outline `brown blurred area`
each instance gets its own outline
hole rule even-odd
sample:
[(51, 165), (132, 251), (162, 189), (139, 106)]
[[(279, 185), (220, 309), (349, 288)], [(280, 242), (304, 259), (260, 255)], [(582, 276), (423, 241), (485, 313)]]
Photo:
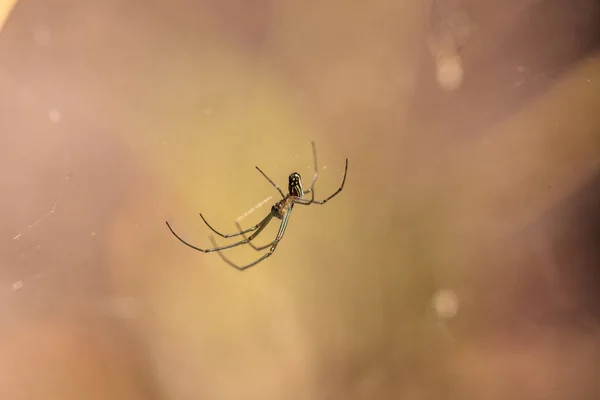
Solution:
[[(461, 0), (344, 2), (203, 0), (78, 2), (63, 0), (20, 0), (0, 32), (0, 150), (3, 222), (0, 231), (0, 399), (211, 399), (597, 399), (600, 394), (600, 134), (600, 59), (598, 55), (600, 7), (594, 0), (488, 1)], [(272, 200), (241, 221), (245, 226), (258, 222), (278, 193), (253, 169), (257, 164), (282, 186), (292, 171), (311, 176), (311, 139), (316, 141), (320, 166), (316, 197), (324, 197), (340, 185), (345, 157), (350, 159), (345, 191), (325, 206), (297, 207), (276, 254), (243, 274), (225, 265), (217, 255), (195, 252), (176, 241), (163, 223), (167, 219), (181, 235), (201, 247), (210, 247), (209, 231), (197, 215), (201, 211), (217, 229), (234, 231), (236, 218), (271, 195)], [(252, 249), (231, 249), (230, 257), (241, 265), (258, 257)], [(263, 244), (276, 230), (275, 223), (259, 241)]]

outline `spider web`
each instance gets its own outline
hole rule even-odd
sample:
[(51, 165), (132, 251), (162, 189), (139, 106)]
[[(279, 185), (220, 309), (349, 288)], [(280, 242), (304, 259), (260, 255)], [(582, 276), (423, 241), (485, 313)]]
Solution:
[(67, 171), (63, 177), (59, 192), (56, 196), (54, 201), (49, 209), (32, 222), (22, 229), (13, 238), (13, 240), (18, 240), (29, 232), (36, 227), (49, 218), (57, 211), (59, 203), (61, 200), (70, 180), (71, 174), (69, 170), (70, 161), (68, 155), (66, 158), (66, 171)]
[[(51, 203), (45, 207), (45, 211), (32, 218), (30, 223), (27, 224), (14, 235), (11, 240), (18, 241), (25, 238), (60, 210), (60, 205), (64, 196), (67, 191), (71, 178), (71, 157), (67, 154), (64, 158), (64, 164), (62, 177), (60, 181), (59, 187)], [(36, 281), (47, 276), (47, 273), (39, 271), (19, 279), (6, 286), (3, 291), (5, 295), (21, 290), (26, 286), (26, 282)], [(49, 119), (53, 122), (59, 122), (54, 120), (51, 113)]]
[(240, 223), (240, 222), (263, 206), (270, 201), (273, 197), (271, 195), (256, 204), (245, 212), (236, 218), (236, 222)]

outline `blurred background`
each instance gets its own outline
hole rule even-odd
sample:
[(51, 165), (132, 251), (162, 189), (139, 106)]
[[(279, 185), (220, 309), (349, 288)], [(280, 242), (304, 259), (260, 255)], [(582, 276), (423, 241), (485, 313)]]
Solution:
[[(600, 6), (595, 0), (429, 1), (168, 0), (134, 1), (13, 0), (0, 2), (0, 175), (2, 222), (0, 229), (0, 393), (1, 399), (292, 400), (377, 399), (597, 399), (600, 394), (600, 59)], [(240, 274), (215, 255), (195, 252), (174, 239), (163, 222), (167, 219), (178, 233), (199, 247), (210, 247), (209, 231), (197, 214), (201, 211), (218, 230), (234, 232), (236, 218), (249, 227), (266, 215), (278, 194), (254, 168), (256, 164), (283, 187), (292, 170), (309, 179), (312, 173), (311, 141), (316, 140), (319, 160), (318, 199), (333, 193), (341, 182), (345, 157), (350, 159), (345, 189), (325, 206), (296, 207), (284, 238), (272, 258)], [(250, 248), (237, 248), (227, 253), (238, 264), (249, 263), (259, 256)], [(263, 244), (277, 233), (275, 222), (256, 242)]]

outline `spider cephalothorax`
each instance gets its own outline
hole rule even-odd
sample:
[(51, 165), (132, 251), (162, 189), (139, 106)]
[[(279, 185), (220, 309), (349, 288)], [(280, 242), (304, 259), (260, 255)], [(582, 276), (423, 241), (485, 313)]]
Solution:
[[(289, 176), (288, 193), (286, 196), (279, 186), (274, 182), (258, 167), (255, 168), (273, 185), (283, 198), (272, 206), (270, 213), (257, 224), (245, 230), (242, 229), (238, 222), (236, 223), (239, 233), (223, 234), (214, 229), (200, 213), (200, 217), (213, 232), (224, 238), (229, 238), (237, 236), (242, 236), (243, 240), (219, 247), (212, 236), (210, 238), (213, 243), (214, 248), (202, 249), (191, 244), (182, 239), (171, 227), (167, 221), (166, 224), (173, 235), (180, 241), (191, 248), (205, 253), (212, 252), (217, 252), (226, 263), (239, 270), (244, 270), (253, 266), (264, 260), (273, 254), (284, 234), (294, 205), (297, 204), (307, 206), (313, 204), (324, 204), (342, 191), (346, 178), (348, 166), (348, 159), (346, 159), (344, 175), (341, 185), (333, 194), (321, 201), (314, 199), (314, 186), (318, 175), (317, 170), (317, 160), (315, 143), (313, 143), (314, 176), (310, 187), (305, 191), (303, 190), (300, 173), (294, 172)], [(227, 249), (239, 246), (245, 244), (247, 244), (257, 251), (270, 249), (258, 259), (248, 265), (240, 266), (234, 264), (221, 254), (221, 250)], [(266, 227), (273, 218), (281, 219), (280, 226), (276, 237), (273, 241), (263, 246), (255, 246), (252, 242)], [(310, 199), (303, 198), (304, 194), (311, 194)], [(252, 232), (250, 236), (245, 235)]]

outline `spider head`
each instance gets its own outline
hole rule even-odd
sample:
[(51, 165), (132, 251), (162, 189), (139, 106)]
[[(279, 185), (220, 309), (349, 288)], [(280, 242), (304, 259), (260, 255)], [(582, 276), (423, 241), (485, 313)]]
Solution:
[(288, 189), (290, 195), (298, 197), (303, 197), (304, 193), (302, 186), (301, 177), (299, 173), (295, 172), (289, 176), (289, 180)]

